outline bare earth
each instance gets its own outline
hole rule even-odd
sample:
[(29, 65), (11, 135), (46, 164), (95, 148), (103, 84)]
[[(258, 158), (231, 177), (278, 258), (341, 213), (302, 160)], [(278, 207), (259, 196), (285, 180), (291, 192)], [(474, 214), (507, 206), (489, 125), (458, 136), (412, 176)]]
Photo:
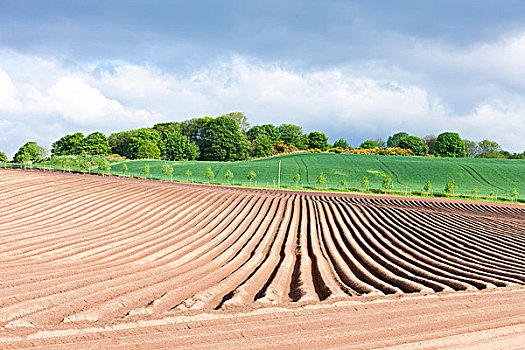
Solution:
[(0, 349), (34, 348), (145, 349), (174, 348), (224, 349), (313, 348), (443, 348), (508, 349), (525, 348), (525, 207), (429, 199), (423, 200), (373, 196), (309, 194), (168, 183), (164, 182), (0, 169)]

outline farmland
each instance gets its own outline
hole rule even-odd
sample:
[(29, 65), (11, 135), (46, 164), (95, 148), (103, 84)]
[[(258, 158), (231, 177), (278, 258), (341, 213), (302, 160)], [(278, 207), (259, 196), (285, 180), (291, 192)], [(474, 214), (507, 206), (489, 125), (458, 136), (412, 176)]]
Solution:
[[(209, 182), (205, 175), (208, 166), (214, 171), (216, 183), (230, 183), (223, 177), (227, 170), (233, 171), (235, 184), (247, 184), (246, 174), (252, 169), (256, 174), (252, 184), (271, 187), (277, 182), (278, 170), (278, 161), (282, 160), (281, 181), (282, 186), (295, 187), (293, 177), (298, 173), (301, 179), (298, 185), (311, 187), (319, 186), (316, 182), (318, 175), (323, 171), (327, 180), (326, 186), (333, 188), (341, 188), (340, 181), (346, 180), (349, 188), (361, 189), (361, 181), (365, 176), (370, 180), (370, 189), (380, 189), (384, 178), (387, 174), (392, 176), (394, 190), (422, 191), (425, 183), (430, 180), (436, 192), (443, 192), (446, 183), (453, 179), (457, 184), (456, 193), (471, 195), (472, 188), (476, 187), (480, 195), (487, 196), (491, 191), (500, 196), (509, 196), (509, 192), (513, 187), (517, 188), (521, 198), (525, 197), (525, 160), (461, 158), (394, 157), (345, 154), (299, 154), (287, 156), (240, 162), (169, 162), (174, 168), (173, 179), (187, 181)], [(163, 161), (131, 161), (126, 163), (129, 168), (129, 174), (141, 176), (144, 164), (150, 165), (150, 177), (161, 178)], [(112, 166), (112, 170), (117, 172), (121, 170), (122, 164)], [(193, 174), (189, 178), (184, 175), (188, 169)]]
[[(525, 317), (525, 210), (522, 206), (472, 203), (437, 199), (417, 199), (339, 194), (303, 193), (142, 180), (0, 169), (0, 236), (0, 348), (40, 347), (45, 348), (137, 348), (266, 348), (418, 346), (437, 347), (523, 344)], [(285, 162), (300, 161), (290, 156)]]

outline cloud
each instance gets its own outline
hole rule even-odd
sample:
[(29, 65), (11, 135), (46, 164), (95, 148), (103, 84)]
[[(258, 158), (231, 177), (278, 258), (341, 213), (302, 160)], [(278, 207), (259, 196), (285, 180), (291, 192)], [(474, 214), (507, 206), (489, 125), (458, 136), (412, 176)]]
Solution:
[(495, 97), (480, 95), (467, 111), (459, 113), (452, 108), (446, 99), (417, 82), (419, 75), (395, 66), (365, 65), (368, 69), (353, 65), (336, 66), (326, 69), (298, 70), (282, 62), (264, 62), (241, 56), (234, 56), (183, 74), (170, 74), (155, 67), (134, 65), (123, 62), (105, 62), (67, 66), (55, 60), (4, 52), (0, 57), (0, 148), (11, 155), (26, 141), (34, 140), (46, 147), (63, 135), (76, 131), (88, 132), (99, 131), (107, 133), (149, 126), (162, 121), (178, 121), (206, 115), (214, 116), (233, 111), (243, 111), (253, 125), (267, 123), (293, 123), (303, 126), (304, 131), (320, 130), (327, 133), (331, 141), (343, 136), (355, 145), (369, 138), (384, 137), (401, 130), (421, 136), (431, 133), (453, 130), (470, 139), (479, 140), (486, 138), (496, 140), (506, 149), (522, 152), (525, 148), (525, 141), (517, 132), (525, 128), (521, 117), (525, 112), (525, 107), (521, 102), (521, 94), (511, 93), (504, 89)]
[(20, 109), (20, 102), (16, 99), (17, 92), (15, 87), (11, 79), (7, 73), (0, 68), (0, 111), (11, 112), (16, 111)]

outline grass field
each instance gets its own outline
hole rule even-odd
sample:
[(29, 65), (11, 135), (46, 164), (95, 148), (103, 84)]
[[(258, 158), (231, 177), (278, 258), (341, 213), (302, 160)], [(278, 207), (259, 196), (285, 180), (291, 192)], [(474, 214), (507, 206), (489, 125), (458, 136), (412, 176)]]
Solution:
[[(233, 171), (235, 184), (248, 184), (246, 174), (252, 169), (257, 175), (252, 181), (253, 186), (273, 186), (277, 181), (279, 160), (281, 160), (281, 186), (294, 187), (293, 177), (300, 173), (301, 180), (298, 186), (310, 187), (319, 186), (316, 181), (319, 174), (324, 171), (328, 188), (338, 188), (342, 179), (346, 180), (349, 188), (360, 188), (362, 177), (368, 177), (371, 189), (380, 189), (385, 175), (391, 175), (395, 190), (421, 191), (426, 181), (431, 181), (434, 192), (443, 192), (446, 183), (453, 178), (457, 184), (456, 194), (470, 194), (473, 187), (477, 187), (479, 195), (488, 195), (492, 190), (499, 196), (509, 196), (509, 191), (514, 187), (518, 188), (519, 198), (525, 198), (525, 160), (453, 158), (396, 157), (343, 154), (299, 154), (251, 161), (233, 162), (175, 162), (153, 161), (128, 161), (129, 174), (143, 176), (142, 169), (146, 162), (150, 167), (150, 177), (155, 178), (162, 178), (162, 164), (169, 163), (174, 167), (173, 180), (187, 180), (185, 173), (189, 169), (193, 175), (188, 179), (197, 182), (209, 182), (205, 175), (209, 166), (215, 174), (215, 183), (228, 183), (224, 177), (227, 170)], [(123, 163), (112, 165), (112, 172), (120, 172)]]

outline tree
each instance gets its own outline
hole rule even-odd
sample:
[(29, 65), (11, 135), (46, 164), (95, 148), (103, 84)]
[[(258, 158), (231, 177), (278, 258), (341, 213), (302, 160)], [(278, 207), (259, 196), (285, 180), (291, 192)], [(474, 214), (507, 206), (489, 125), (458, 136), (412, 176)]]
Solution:
[(229, 181), (233, 179), (234, 175), (229, 169), (225, 174), (224, 176), (227, 181)]
[(125, 164), (123, 164), (121, 169), (122, 173), (126, 174), (128, 171), (129, 170), (127, 165)]
[(349, 147), (349, 146), (348, 142), (344, 139), (341, 138), (341, 139), (336, 140), (332, 146), (334, 148), (340, 147), (340, 148), (344, 149), (348, 149)]
[(392, 147), (390, 148), (399, 147), (399, 144), (402, 139), (409, 136), (409, 134), (405, 132), (399, 132), (389, 137), (387, 141), (387, 147)]
[(434, 147), (434, 154), (441, 157), (465, 157), (466, 154), (465, 149), (465, 145), (462, 140), (457, 133), (451, 132), (444, 132), (437, 137)]
[(144, 176), (148, 177), (148, 176), (150, 173), (150, 166), (147, 164), (145, 164), (142, 169), (142, 172)]
[(386, 142), (381, 138), (377, 138), (377, 139), (372, 140), (375, 141), (377, 145), (377, 147), (384, 147), (386, 146)]
[(185, 172), (186, 178), (187, 176), (187, 181), (189, 181), (189, 177), (191, 177), (192, 173), (190, 170), (188, 170)]
[(229, 113), (221, 116), (231, 118), (237, 122), (237, 124), (242, 132), (246, 132), (250, 127), (250, 125), (246, 116), (241, 112), (231, 112)]
[(344, 179), (343, 178), (340, 182), (341, 188), (342, 191), (347, 185), (347, 181)]
[(140, 144), (133, 152), (133, 158), (136, 159), (159, 159), (161, 154), (161, 150), (160, 149), (156, 143), (150, 140), (141, 140)]
[(466, 157), (475, 157), (479, 155), (481, 151), (477, 143), (473, 141), (468, 140), (464, 139), (466, 140), (463, 140), (465, 147), (465, 148)]
[(109, 172), (111, 169), (109, 161), (108, 162), (105, 158), (101, 163), (98, 168), (103, 172)]
[(325, 184), (326, 182), (326, 178), (323, 172), (321, 172), (318, 176), (316, 182), (321, 186)]
[(256, 139), (251, 142), (251, 147), (250, 152), (251, 156), (256, 157), (266, 157), (271, 155), (272, 153), (273, 142), (268, 135), (264, 133), (261, 133), (257, 135)]
[(368, 149), (372, 149), (378, 147), (377, 142), (373, 140), (366, 140), (359, 146), (362, 148)]
[(193, 142), (200, 148), (202, 147), (201, 143), (202, 137), (202, 129), (208, 121), (215, 119), (210, 117), (204, 117), (202, 118), (195, 118), (181, 122), (180, 125), (180, 130), (182, 134), (188, 137), (191, 142)]
[(8, 159), (5, 153), (4, 152), (0, 152), (0, 162), (3, 163), (7, 162), (8, 160)]
[(229, 117), (222, 116), (215, 119), (211, 119), (202, 127), (201, 134), (201, 158), (204, 160), (227, 161), (241, 160), (246, 158), (245, 149), (247, 146), (242, 136), (236, 121)]
[(473, 187), (471, 191), (471, 192), (474, 198), (475, 197), (477, 200), (477, 195), (478, 191), (476, 187)]
[(79, 165), (80, 169), (86, 171), (86, 170), (89, 171), (91, 164), (92, 163), (88, 162), (85, 158), (82, 158), (79, 163)]
[(369, 185), (369, 179), (367, 177), (363, 177), (362, 181), (361, 182), (361, 187), (365, 189), (368, 189)]
[(81, 152), (90, 155), (108, 155), (111, 150), (109, 144), (108, 139), (105, 135), (100, 132), (94, 132), (86, 137), (82, 142), (81, 146)]
[(58, 140), (52, 143), (52, 148), (51, 153), (57, 155), (79, 155), (83, 152), (84, 137), (83, 133), (79, 132), (64, 136)]
[[(304, 135), (301, 127), (295, 125), (289, 124), (283, 124), (278, 127), (280, 134), (280, 140), (285, 142), (284, 143), (288, 145), (292, 145), (300, 149), (306, 149), (308, 146), (308, 136)], [(302, 137), (306, 136), (306, 139)], [(306, 140), (306, 145), (305, 143)]]
[(165, 159), (172, 161), (191, 160), (195, 160), (198, 156), (198, 147), (192, 142), (190, 142), (188, 136), (182, 135), (179, 131), (175, 131), (177, 132), (167, 133), (165, 140), (163, 154)]
[(295, 182), (295, 186), (297, 190), (297, 185), (301, 178), (299, 173), (297, 174), (293, 177), (293, 181)]
[(429, 135), (424, 136), (422, 140), (424, 145), (428, 147), (428, 153), (430, 154), (434, 154), (434, 147), (436, 140), (436, 136), (433, 134), (429, 134)]
[(161, 155), (161, 148), (162, 142), (159, 133), (150, 129), (140, 129), (133, 132), (132, 136), (129, 138), (129, 142), (130, 158), (137, 159), (159, 159)]
[(453, 195), (457, 186), (455, 180), (451, 179), (446, 185), (444, 191), (448, 194), (452, 193)]
[(206, 173), (206, 177), (208, 178), (209, 182), (213, 180), (214, 180), (215, 175), (211, 169), (212, 168), (207, 168)]
[(382, 183), (383, 188), (386, 190), (392, 189), (393, 187), (393, 182), (390, 176), (391, 175), (386, 175)]
[(317, 131), (313, 131), (308, 134), (308, 148), (310, 149), (314, 149), (316, 148), (322, 151), (327, 151), (330, 146), (328, 143), (328, 137), (323, 133)]
[(33, 162), (39, 160), (42, 152), (41, 147), (38, 146), (36, 142), (31, 141), (26, 143), (17, 151), (18, 152), (14, 155), (13, 160), (16, 162), (29, 162), (29, 161)]
[(515, 187), (510, 190), (510, 195), (513, 199), (515, 201), (517, 200), (518, 192), (516, 187)]
[(429, 151), (428, 150), (424, 145), (422, 141), (423, 140), (416, 136), (408, 136), (399, 140), (398, 147), (405, 149), (410, 149), (413, 153), (417, 155), (422, 155)]
[(110, 147), (110, 152), (113, 154), (117, 154), (129, 158), (133, 158), (129, 146), (130, 139), (133, 135), (134, 131), (126, 131), (112, 134), (108, 137), (108, 143)]
[(252, 179), (256, 177), (256, 173), (255, 172), (251, 170), (251, 172), (250, 170), (247, 174), (247, 178), (249, 181), (251, 187), (251, 185)]
[(487, 140), (483, 140), (478, 143), (479, 150), (480, 148), (480, 153), (479, 157), (486, 158), (503, 158), (503, 155), (501, 153), (501, 146), (496, 142)]
[(167, 179), (167, 176), (170, 175), (170, 170), (171, 168), (171, 173), (173, 172), (173, 168), (168, 164), (166, 163), (162, 165), (161, 171), (164, 177), (165, 175)]
[(169, 134), (178, 132), (179, 134), (181, 131), (181, 123), (177, 122), (166, 122), (164, 123), (158, 123), (153, 126), (153, 130), (154, 128), (159, 134), (161, 138), (161, 139), (165, 140)]
[(272, 143), (272, 144), (277, 142), (281, 140), (281, 135), (278, 128), (271, 124), (266, 124), (259, 126), (255, 126), (249, 129), (246, 134), (249, 140), (252, 142), (261, 134), (263, 134), (269, 137)]
[(430, 181), (427, 181), (423, 188), (426, 192), (427, 197), (428, 196), (430, 191), (432, 190), (432, 185)]

